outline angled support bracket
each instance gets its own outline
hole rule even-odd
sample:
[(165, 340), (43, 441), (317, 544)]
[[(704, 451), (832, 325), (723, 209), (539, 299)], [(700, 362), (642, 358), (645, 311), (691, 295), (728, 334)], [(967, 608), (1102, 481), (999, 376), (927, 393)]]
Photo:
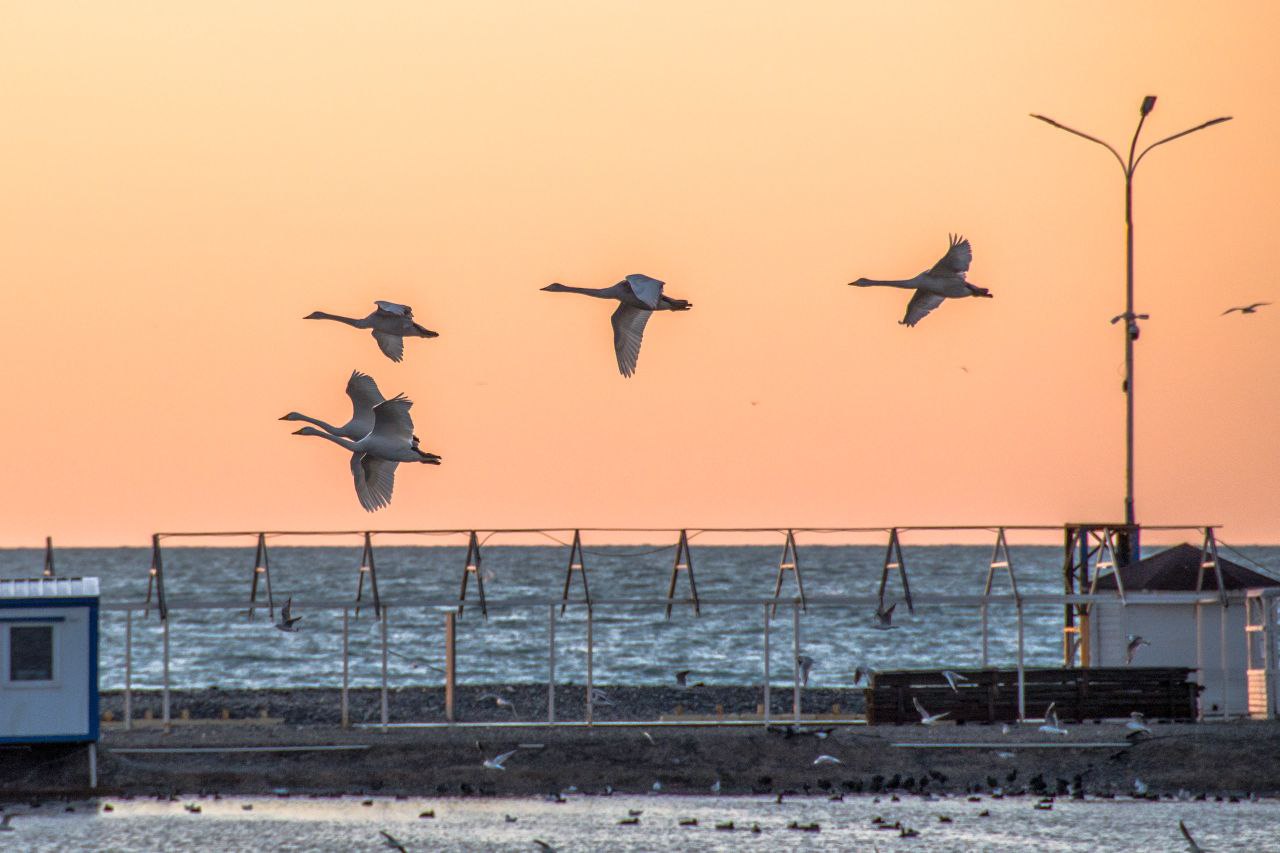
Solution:
[(270, 617), (274, 622), (274, 602), (272, 591), (269, 564), (269, 555), (265, 539), (265, 534), (259, 532), (256, 547), (249, 602), (248, 616), (251, 621), (254, 616), (255, 606), (260, 580), (264, 582), (266, 598)]
[(1127, 605), (1126, 592), (1123, 583), (1123, 579), (1117, 566), (1114, 543), (1114, 530), (1107, 526), (1102, 532), (1096, 554), (1089, 594), (1095, 594), (1099, 578), (1103, 569), (1111, 569), (1115, 578), (1117, 586), (1117, 591), (1123, 605)]
[(1225, 589), (1214, 531), (1212, 527), (1206, 527), (1198, 569), (1196, 592), (1202, 591), (1206, 569), (1212, 569), (1216, 580), (1220, 601), (1223, 608), (1228, 607), (1228, 601)]
[(590, 613), (592, 605), (588, 582), (587, 573), (584, 561), (579, 530), (575, 530), (569, 556), (562, 596), (561, 615), (563, 615), (569, 602), (569, 591), (573, 575), (575, 571), (580, 573), (582, 584), (584, 600)]
[(459, 599), (458, 614), (462, 616), (467, 598), (467, 591), (469, 578), (474, 575), (476, 579), (480, 606), (483, 618), (487, 619), (487, 606), (483, 581), (481, 548), (475, 531), (471, 531), (469, 537), (466, 560), (461, 582), (461, 589)]
[(998, 528), (997, 536), (984, 588), (984, 595), (990, 595), (993, 585), (994, 572), (1003, 568), (1010, 582), (1012, 592), (1016, 600), (1020, 597), (1012, 562), (1006, 539), (1005, 528)]
[(152, 552), (151, 563), (148, 576), (148, 586), (145, 602), (148, 606), (144, 612), (148, 616), (154, 588), (159, 617), (163, 621), (167, 621), (167, 604), (165, 596), (162, 554), (159, 534), (152, 534)]
[(370, 532), (366, 531), (364, 535), (361, 560), (358, 572), (358, 580), (355, 613), (358, 617), (360, 610), (360, 603), (363, 599), (364, 583), (366, 575), (368, 576), (375, 615), (375, 619), (381, 619), (382, 611), (377, 582), (375, 557)]
[(797, 547), (792, 529), (787, 529), (786, 535), (777, 573), (773, 598), (775, 602), (771, 605), (770, 619), (776, 615), (777, 602), (783, 583), (784, 573), (789, 571), (793, 573), (802, 610), (807, 611), (807, 601), (804, 590)]
[(890, 570), (896, 571), (900, 579), (905, 601), (910, 612), (914, 613), (912, 598), (899, 540), (897, 528), (892, 528), (886, 551), (879, 588), (879, 610), (884, 611), (885, 593)]
[(688, 576), (692, 603), (696, 617), (700, 615), (700, 603), (697, 591), (692, 558), (688, 543), (687, 530), (681, 529), (668, 588), (666, 611), (666, 619), (670, 619), (673, 606), (673, 600), (678, 576), (681, 571), (685, 571)]

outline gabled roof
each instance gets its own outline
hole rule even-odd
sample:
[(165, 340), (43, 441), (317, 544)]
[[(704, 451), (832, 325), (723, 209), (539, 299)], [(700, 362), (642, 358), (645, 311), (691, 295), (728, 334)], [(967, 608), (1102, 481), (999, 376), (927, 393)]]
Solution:
[[(1202, 553), (1201, 548), (1184, 543), (1120, 569), (1125, 591), (1195, 591)], [(1280, 586), (1280, 581), (1219, 557), (1219, 565), (1226, 589), (1250, 589)], [(1115, 574), (1109, 572), (1098, 578), (1097, 585), (1098, 590), (1116, 590)], [(1205, 571), (1202, 590), (1217, 590), (1217, 579), (1211, 567)]]

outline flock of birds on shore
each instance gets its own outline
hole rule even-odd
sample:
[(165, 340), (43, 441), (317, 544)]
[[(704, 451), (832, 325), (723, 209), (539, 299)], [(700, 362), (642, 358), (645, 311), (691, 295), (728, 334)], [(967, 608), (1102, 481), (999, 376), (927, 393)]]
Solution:
[[(396, 470), (400, 463), (441, 464), (441, 456), (421, 450), (410, 412), (413, 402), (402, 393), (386, 399), (371, 376), (354, 370), (345, 387), (353, 408), (352, 417), (340, 427), (297, 412), (290, 412), (280, 419), (310, 423), (293, 434), (321, 437), (352, 453), (350, 465), (357, 497), (364, 510), (372, 512), (391, 504)], [(548, 292), (574, 293), (619, 303), (611, 316), (615, 356), (619, 372), (626, 378), (635, 374), (646, 324), (655, 311), (688, 311), (693, 303), (664, 294), (664, 281), (642, 274), (632, 274), (605, 288), (586, 288), (553, 283), (541, 289)], [(902, 288), (913, 291), (901, 324), (912, 327), (947, 300), (969, 297), (993, 298), (990, 290), (966, 281), (973, 254), (968, 239), (951, 234), (947, 252), (931, 268), (911, 278), (889, 280), (858, 278), (849, 286)], [(415, 322), (411, 306), (379, 299), (375, 311), (360, 319), (316, 311), (303, 319), (335, 321), (358, 329), (369, 329), (381, 352), (396, 364), (404, 359), (404, 338), (436, 338), (439, 334)], [(1227, 309), (1224, 313), (1253, 314), (1270, 302), (1257, 302)]]

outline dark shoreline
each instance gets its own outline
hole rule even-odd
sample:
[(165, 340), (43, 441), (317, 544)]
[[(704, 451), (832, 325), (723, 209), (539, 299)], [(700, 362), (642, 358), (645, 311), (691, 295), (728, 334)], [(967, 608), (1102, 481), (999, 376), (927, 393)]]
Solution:
[[(714, 719), (717, 703), (726, 715), (755, 712), (760, 688), (604, 687), (613, 705), (596, 707), (598, 726), (544, 727), (546, 686), (526, 685), (509, 690), (473, 686), (459, 690), (458, 713), (467, 726), (380, 729), (380, 690), (351, 690), (351, 728), (338, 726), (339, 690), (175, 690), (170, 697), (173, 723), (167, 733), (159, 721), (160, 695), (154, 691), (134, 691), (135, 728), (127, 732), (119, 721), (123, 698), (116, 690), (104, 694), (102, 709), (117, 719), (104, 724), (99, 750), (99, 795), (267, 795), (284, 790), (298, 795), (503, 796), (545, 795), (572, 787), (583, 793), (650, 793), (657, 781), (663, 794), (707, 794), (719, 779), (721, 794), (967, 794), (1044, 795), (1133, 796), (1138, 778), (1147, 786), (1147, 796), (1280, 796), (1280, 746), (1280, 722), (1151, 723), (1152, 735), (1129, 745), (1121, 722), (1069, 724), (1067, 737), (1044, 735), (1031, 723), (1003, 735), (1000, 725), (881, 726), (841, 725), (810, 718), (799, 729), (788, 725), (791, 691), (774, 691), (776, 723), (718, 727), (697, 724), (691, 717)], [(0, 798), (87, 794), (87, 761), (84, 747), (46, 747), (0, 751)], [(388, 692), (391, 723), (443, 721), (443, 691), (438, 688), (405, 688)], [(805, 713), (825, 714), (861, 691), (805, 691)], [(583, 687), (557, 689), (557, 717), (581, 721)], [(507, 696), (534, 725), (501, 726), (516, 716), (483, 695)], [(504, 772), (484, 768), (483, 759), (517, 748)], [(679, 704), (687, 711), (681, 725), (655, 722)], [(649, 720), (638, 726), (609, 726), (607, 720)], [(822, 754), (837, 756), (841, 763), (813, 764)], [(954, 743), (979, 744), (979, 748), (932, 747)], [(339, 751), (310, 750), (318, 746), (358, 747)], [(1051, 741), (1062, 748), (1035, 748)], [(254, 751), (216, 751), (248, 747)]]

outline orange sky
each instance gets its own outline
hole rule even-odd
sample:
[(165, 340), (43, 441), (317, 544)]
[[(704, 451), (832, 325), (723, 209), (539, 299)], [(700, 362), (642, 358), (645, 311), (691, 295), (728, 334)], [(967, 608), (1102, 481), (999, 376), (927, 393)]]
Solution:
[[(1122, 174), (1106, 152), (1027, 117), (1036, 111), (1125, 145), (1143, 94), (1158, 94), (1149, 141), (1224, 113), (1236, 120), (1156, 150), (1137, 173), (1137, 308), (1152, 315), (1138, 344), (1138, 515), (1146, 523), (1223, 522), (1228, 542), (1280, 542), (1280, 304), (1250, 317), (1218, 315), (1234, 303), (1280, 299), (1275, 267), (1280, 152), (1280, 8), (1272, 3), (489, 2), (0, 3), (0, 355), (6, 367), (0, 545), (142, 544), (152, 530), (243, 528), (969, 524), (1123, 517), (1123, 340), (1108, 318), (1123, 310)], [(353, 367), (414, 398), (417, 432), (445, 464), (400, 469), (393, 507), (369, 517), (355, 500), (344, 452), (275, 420), (291, 408), (341, 423), (349, 410), (342, 388)], [(636, 377), (624, 381), (614, 364), (606, 303), (537, 289), (550, 281), (602, 287), (633, 271), (657, 276), (695, 309), (651, 321)], [(899, 325), (907, 293), (846, 288), (853, 277), (910, 277), (942, 255), (948, 231), (963, 231), (975, 248), (970, 277), (996, 298), (948, 303), (912, 330)], [(378, 298), (407, 302), (440, 339), (409, 341), (403, 365), (384, 360), (367, 333), (299, 319), (313, 309), (362, 316)]]

